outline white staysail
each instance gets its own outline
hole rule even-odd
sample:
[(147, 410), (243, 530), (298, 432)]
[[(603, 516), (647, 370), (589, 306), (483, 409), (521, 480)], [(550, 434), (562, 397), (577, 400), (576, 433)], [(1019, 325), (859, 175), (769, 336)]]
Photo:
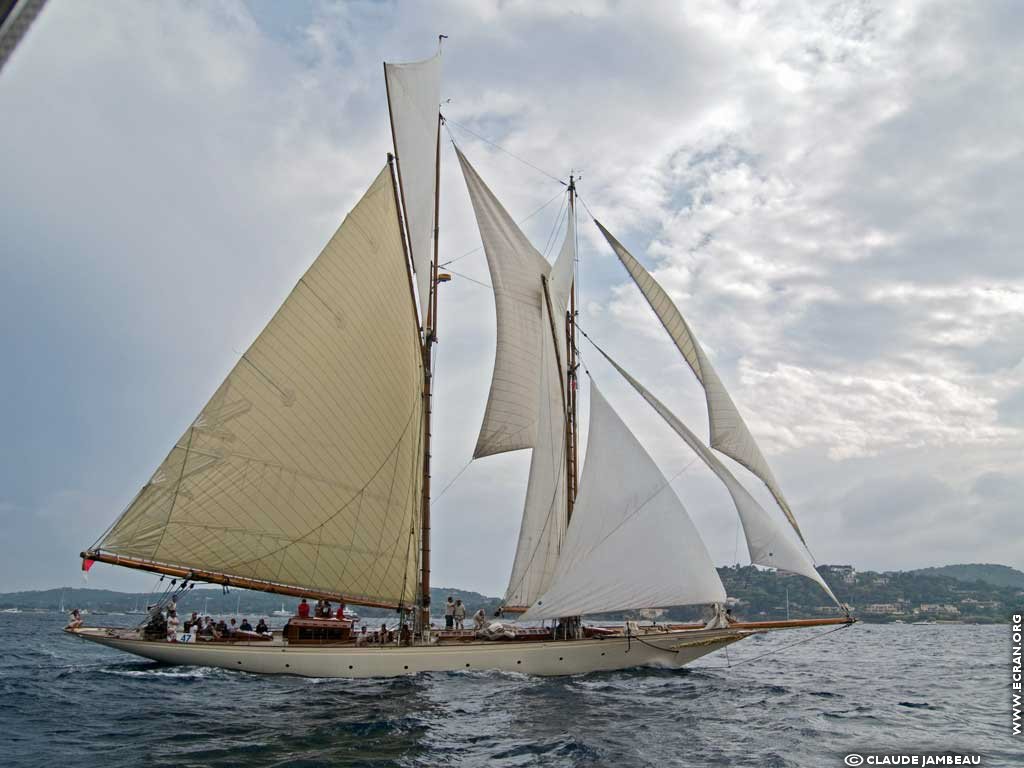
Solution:
[[(560, 382), (560, 371), (555, 359), (555, 347), (549, 330), (541, 348), (541, 363), (538, 396), (539, 409), (536, 443), (532, 451), (528, 485), (516, 554), (504, 604), (511, 607), (526, 607), (533, 603), (550, 585), (554, 572), (567, 521), (565, 413)], [(546, 307), (542, 305), (542, 324), (550, 329), (549, 319)]]
[(441, 70), (441, 51), (433, 57), (422, 61), (409, 63), (385, 63), (384, 67), (394, 144), (398, 162), (404, 211), (415, 275), (420, 308), (425, 323), (427, 315), (430, 286), (435, 212)]
[(422, 473), (422, 355), (396, 207), (396, 190), (388, 167), (380, 174), (143, 489), (93, 550), (146, 561), (328, 592), (341, 592), (354, 601), (411, 604), (416, 594), (417, 525)]
[(472, 203), (490, 271), (495, 299), (497, 322), (497, 340), (494, 369), (483, 421), (474, 453), (474, 458), (535, 446), (537, 435), (538, 401), (542, 345), (550, 339), (550, 327), (543, 327), (541, 309), (544, 300), (542, 279), (549, 275), (551, 267), (532, 245), (460, 151), (456, 148)]
[(725, 602), (726, 592), (704, 545), (683, 506), (651, 458), (592, 382), (590, 394), (590, 435), (576, 503), (550, 588), (521, 617), (526, 621), (599, 612), (663, 606)]
[(803, 537), (794, 515), (761, 451), (722, 382), (681, 313), (664, 290), (643, 266), (595, 219), (597, 225), (684, 357), (705, 390), (709, 418), (711, 447), (733, 458), (762, 480), (768, 488), (799, 537)]
[(806, 546), (789, 526), (775, 520), (742, 485), (732, 473), (679, 418), (605, 352), (595, 345), (608, 362), (617, 370), (691, 448), (722, 482), (732, 497), (742, 524), (752, 563), (802, 575), (818, 583), (838, 606), (838, 600), (815, 568), (813, 559)]

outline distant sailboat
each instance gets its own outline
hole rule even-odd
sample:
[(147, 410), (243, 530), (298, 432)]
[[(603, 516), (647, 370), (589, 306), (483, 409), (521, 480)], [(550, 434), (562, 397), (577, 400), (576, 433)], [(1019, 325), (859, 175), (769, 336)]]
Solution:
[(272, 615), (278, 617), (288, 617), (293, 615), (293, 612), (286, 610), (282, 602), (281, 609), (272, 611)]
[[(216, 666), (255, 672), (341, 677), (387, 676), (471, 668), (557, 675), (649, 665), (678, 666), (766, 630), (851, 623), (850, 617), (736, 624), (725, 612), (726, 592), (698, 531), (667, 480), (630, 429), (591, 379), (589, 439), (580, 473), (577, 415), (576, 185), (572, 174), (566, 183), (566, 236), (553, 264), (534, 248), (459, 147), (455, 148), (491, 272), (497, 320), (497, 346), (491, 384), (473, 458), (526, 449), (532, 450), (523, 515), (502, 614), (547, 624), (533, 628), (507, 620), (477, 633), (437, 630), (430, 623), (430, 461), (432, 424), (433, 346), (438, 340), (439, 285), (450, 278), (439, 271), (440, 53), (426, 61), (383, 66), (395, 152), (276, 313), (114, 525), (82, 555), (84, 569), (99, 561), (164, 574), (177, 589), (202, 581), (296, 597), (395, 610), (403, 623), (394, 635), (379, 636), (373, 649), (355, 642), (349, 618), (291, 618), (285, 631), (252, 641), (168, 642), (141, 629), (74, 629), (79, 637), (161, 661)], [(753, 563), (806, 576), (840, 604), (819, 574), (791, 508), (759, 447), (689, 325), (664, 290), (629, 251), (595, 219), (595, 223), (705, 390), (711, 441), (702, 440), (602, 349), (601, 353), (724, 485), (737, 510)], [(583, 624), (583, 614), (702, 604), (718, 606), (708, 624), (603, 627)], [(766, 485), (782, 515), (768, 513), (716, 454), (730, 456)]]

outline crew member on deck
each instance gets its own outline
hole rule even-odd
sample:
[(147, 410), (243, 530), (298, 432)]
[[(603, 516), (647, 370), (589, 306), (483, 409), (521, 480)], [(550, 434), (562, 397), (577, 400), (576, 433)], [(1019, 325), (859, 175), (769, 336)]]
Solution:
[(454, 618), (455, 606), (453, 597), (449, 594), (445, 607), (445, 626), (447, 630), (453, 629), (454, 623)]
[(301, 618), (309, 618), (310, 612), (310, 607), (306, 599), (302, 598), (298, 607), (297, 615)]
[(264, 618), (261, 618), (258, 623), (255, 631), (260, 634), (270, 634), (270, 630)]
[(174, 609), (175, 603), (171, 603), (172, 608), (168, 611), (167, 622), (167, 640), (176, 640), (180, 622)]
[(480, 630), (484, 628), (486, 624), (486, 615), (484, 610), (485, 609), (481, 608), (473, 615), (474, 627), (476, 630)]
[(254, 627), (249, 623), (247, 618), (243, 618), (241, 623), (239, 626), (240, 631), (248, 632), (252, 632)]
[(454, 620), (455, 629), (460, 630), (464, 630), (464, 621), (466, 613), (465, 605), (462, 603), (461, 599), (457, 599), (455, 603), (453, 616)]
[(329, 601), (325, 600), (323, 603), (322, 612), (322, 618), (331, 618), (332, 616), (331, 605)]
[(340, 602), (337, 609), (336, 616), (337, 620), (344, 620), (344, 616), (345, 606), (344, 602)]
[(388, 632), (387, 628), (386, 623), (381, 625), (378, 640), (380, 645), (385, 645), (388, 641)]
[(66, 628), (69, 629), (78, 629), (82, 624), (82, 618), (79, 609), (76, 608), (71, 611), (69, 618), (69, 622)]

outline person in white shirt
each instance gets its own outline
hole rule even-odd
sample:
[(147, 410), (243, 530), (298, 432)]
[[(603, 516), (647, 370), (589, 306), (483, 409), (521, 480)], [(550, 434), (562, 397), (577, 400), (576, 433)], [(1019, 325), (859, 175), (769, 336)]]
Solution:
[(455, 603), (453, 617), (454, 619), (455, 629), (460, 630), (464, 629), (464, 621), (466, 614), (466, 610), (460, 598)]
[(484, 610), (485, 609), (481, 608), (473, 615), (474, 627), (476, 630), (480, 630), (484, 628), (486, 624), (486, 615)]
[(445, 628), (449, 630), (453, 629), (454, 623), (455, 604), (452, 596), (448, 596), (445, 606)]
[(180, 623), (176, 612), (173, 607), (174, 605), (172, 602), (172, 608), (168, 611), (167, 622), (167, 635), (168, 641), (176, 641), (176, 639)]

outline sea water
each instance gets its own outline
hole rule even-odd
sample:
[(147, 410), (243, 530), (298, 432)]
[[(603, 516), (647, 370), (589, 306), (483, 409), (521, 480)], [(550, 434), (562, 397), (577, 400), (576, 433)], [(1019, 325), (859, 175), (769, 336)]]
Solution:
[[(481, 672), (430, 674), (383, 680), (350, 680), (268, 677), (214, 669), (163, 666), (63, 635), (60, 614), (0, 614), (0, 766), (209, 766), (842, 766), (847, 755), (979, 755), (984, 766), (1024, 766), (1024, 737), (1011, 737), (1010, 629), (1009, 625), (859, 625), (812, 640), (822, 629), (788, 631), (752, 638), (705, 658), (685, 670), (645, 669), (557, 678)], [(134, 617), (95, 617), (86, 623), (129, 623)]]

